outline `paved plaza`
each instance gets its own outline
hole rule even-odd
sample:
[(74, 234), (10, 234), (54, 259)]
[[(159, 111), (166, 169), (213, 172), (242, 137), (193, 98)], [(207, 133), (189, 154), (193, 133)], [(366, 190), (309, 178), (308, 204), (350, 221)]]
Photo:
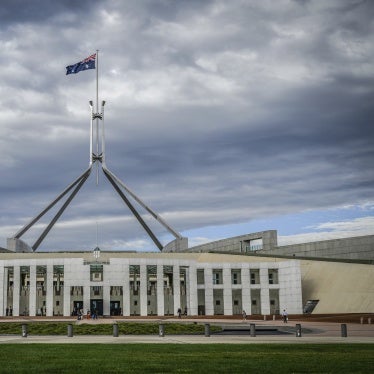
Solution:
[[(148, 344), (152, 343), (165, 344), (258, 344), (266, 343), (308, 344), (321, 344), (340, 343), (344, 344), (363, 343), (369, 343), (374, 344), (374, 324), (368, 324), (350, 323), (346, 324), (347, 332), (347, 337), (341, 337), (341, 323), (300, 321), (292, 320), (285, 324), (278, 320), (270, 321), (248, 320), (244, 321), (221, 319), (195, 319), (185, 318), (181, 320), (173, 318), (160, 320), (124, 319), (107, 318), (96, 320), (87, 320), (77, 321), (73, 319), (63, 318), (58, 321), (72, 322), (73, 328), (75, 324), (87, 323), (94, 324), (99, 323), (114, 324), (118, 322), (156, 322), (164, 324), (180, 322), (219, 325), (230, 331), (226, 334), (194, 335), (166, 335), (162, 337), (158, 335), (120, 335), (116, 337), (105, 335), (75, 335), (71, 337), (65, 336), (32, 336), (22, 337), (22, 332), (18, 335), (0, 335), (0, 344), (25, 344), (34, 343), (57, 344), (130, 344), (141, 343)], [(18, 318), (11, 321), (25, 323), (40, 322), (40, 319)], [(256, 325), (256, 336), (249, 336), (250, 323)], [(296, 336), (296, 324), (301, 324), (302, 331), (301, 336)], [(11, 319), (1, 319), (0, 322), (9, 322)], [(43, 321), (57, 321), (55, 317), (53, 320), (43, 319)], [(262, 333), (268, 329), (270, 333)], [(271, 333), (276, 330), (281, 333)]]

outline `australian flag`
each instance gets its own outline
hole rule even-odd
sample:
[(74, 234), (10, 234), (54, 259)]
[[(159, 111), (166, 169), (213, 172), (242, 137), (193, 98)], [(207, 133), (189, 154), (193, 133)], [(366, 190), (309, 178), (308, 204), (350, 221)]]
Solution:
[(95, 69), (96, 53), (75, 64), (67, 66), (66, 69), (66, 75), (78, 73), (78, 72), (90, 69)]

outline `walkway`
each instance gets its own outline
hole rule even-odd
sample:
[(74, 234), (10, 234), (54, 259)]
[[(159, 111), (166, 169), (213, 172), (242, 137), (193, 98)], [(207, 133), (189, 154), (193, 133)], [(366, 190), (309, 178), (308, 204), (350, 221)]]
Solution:
[[(46, 321), (62, 321), (81, 324), (82, 323), (98, 324), (103, 323), (113, 324), (117, 322), (147, 322), (170, 323), (182, 322), (189, 323), (195, 322), (201, 324), (222, 325), (237, 329), (249, 329), (251, 323), (255, 324), (257, 328), (277, 328), (281, 331), (288, 331), (288, 334), (276, 335), (259, 335), (252, 337), (248, 334), (211, 335), (207, 337), (203, 335), (166, 335), (162, 337), (155, 335), (120, 335), (119, 337), (90, 335), (83, 336), (77, 335), (72, 337), (62, 336), (34, 336), (30, 335), (26, 338), (21, 336), (21, 330), (19, 336), (13, 335), (0, 335), (0, 344), (16, 344), (39, 343), (53, 344), (57, 343), (64, 344), (129, 344), (140, 343), (196, 344), (252, 344), (275, 343), (302, 344), (306, 343), (321, 344), (340, 343), (344, 344), (361, 343), (369, 343), (374, 344), (374, 324), (346, 324), (348, 337), (341, 337), (341, 324), (328, 322), (313, 322), (292, 320), (285, 324), (278, 320), (274, 321), (252, 321), (248, 320), (244, 321), (225, 319), (202, 319), (184, 318), (180, 320), (175, 318), (165, 319), (138, 319), (107, 318), (96, 320), (87, 320), (77, 321), (71, 318), (35, 319), (19, 317), (12, 322), (27, 323)], [(297, 323), (300, 323), (302, 328), (302, 337), (296, 336), (295, 332)], [(0, 319), (0, 323), (11, 321), (8, 319)]]

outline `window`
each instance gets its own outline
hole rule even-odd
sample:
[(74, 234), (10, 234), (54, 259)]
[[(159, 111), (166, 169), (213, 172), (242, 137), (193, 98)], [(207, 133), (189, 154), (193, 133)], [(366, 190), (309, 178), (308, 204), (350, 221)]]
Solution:
[(90, 267), (90, 273), (91, 275), (90, 280), (94, 282), (99, 282), (103, 281), (103, 265), (99, 264), (91, 264)]
[(215, 285), (222, 284), (222, 270), (220, 269), (216, 269), (214, 270), (213, 271), (213, 284)]
[(205, 283), (204, 274), (204, 269), (197, 269), (197, 284), (203, 284)]
[(215, 303), (218, 307), (220, 304), (220, 300), (216, 300)]
[(259, 281), (259, 269), (252, 269), (250, 272), (250, 283), (253, 284), (257, 284), (261, 283)]
[[(263, 239), (261, 238), (257, 238), (259, 239), (255, 239), (249, 240), (249, 245), (246, 245), (246, 252), (255, 251), (263, 249)], [(248, 243), (248, 241), (245, 242)]]
[(241, 284), (241, 270), (239, 269), (232, 269), (231, 273), (232, 275), (232, 284), (237, 285), (237, 284)]
[(268, 269), (268, 276), (269, 284), (278, 284), (278, 269)]

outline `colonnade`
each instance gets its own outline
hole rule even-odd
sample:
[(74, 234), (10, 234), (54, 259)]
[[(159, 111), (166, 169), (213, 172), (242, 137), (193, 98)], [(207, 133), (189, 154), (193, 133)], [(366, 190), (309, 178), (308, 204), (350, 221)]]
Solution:
[[(90, 270), (91, 263), (77, 258), (59, 262), (49, 261), (40, 264), (33, 261), (20, 263), (15, 261), (0, 262), (0, 316), (10, 315), (17, 316), (25, 314), (31, 316), (41, 315), (49, 316), (58, 315), (71, 316), (75, 300), (81, 299), (83, 312), (91, 309), (93, 300), (92, 291), (93, 287), (99, 288), (103, 315), (111, 315), (111, 301), (119, 302), (121, 315), (128, 316), (133, 315), (135, 309), (140, 316), (148, 316), (151, 310), (153, 315), (163, 316), (167, 314), (176, 314), (179, 308), (188, 311), (188, 315), (196, 315), (200, 314), (211, 315), (217, 314), (228, 315), (238, 314), (243, 309), (248, 314), (254, 313), (269, 314), (284, 307), (299, 311), (301, 307), (301, 282), (299, 264), (289, 260), (287, 267), (282, 263), (239, 264), (235, 263), (199, 263), (195, 261), (155, 261), (151, 259), (141, 260), (116, 258), (103, 264), (102, 276), (99, 281), (95, 281)], [(130, 266), (139, 266), (139, 275), (130, 272)], [(73, 288), (79, 287), (84, 291), (78, 296), (74, 296)], [(270, 271), (276, 271), (276, 282), (270, 282)], [(121, 289), (121, 295), (112, 296), (112, 288)], [(258, 281), (253, 281), (252, 270), (258, 272)], [(197, 271), (203, 271), (203, 280), (197, 280)], [(56, 280), (56, 265), (63, 271)], [(38, 267), (45, 269), (42, 279), (37, 271)], [(156, 291), (150, 296), (150, 283)], [(233, 282), (233, 271), (240, 275)], [(149, 275), (149, 268), (153, 266), (153, 274)], [(166, 267), (171, 270), (166, 277)], [(26, 268), (26, 275), (20, 272)]]

